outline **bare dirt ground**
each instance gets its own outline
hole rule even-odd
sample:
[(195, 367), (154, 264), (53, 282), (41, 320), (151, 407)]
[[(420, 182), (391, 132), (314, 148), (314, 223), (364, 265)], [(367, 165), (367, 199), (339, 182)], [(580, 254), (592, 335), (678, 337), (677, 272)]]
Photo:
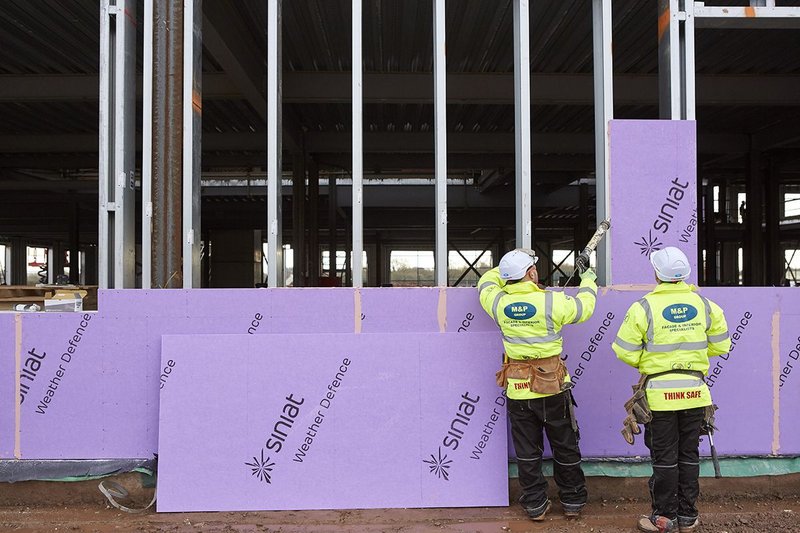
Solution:
[[(178, 532), (201, 531), (224, 532), (335, 532), (371, 533), (376, 532), (474, 532), (478, 533), (569, 532), (613, 533), (635, 531), (635, 519), (649, 510), (644, 479), (591, 478), (588, 484), (592, 495), (581, 519), (565, 520), (556, 501), (543, 523), (530, 522), (518, 505), (495, 508), (414, 509), (192, 513), (158, 513), (126, 514), (107, 505), (96, 490), (97, 483), (63, 484), (21, 483), (0, 487), (0, 531), (31, 532), (49, 531), (126, 532)], [(800, 531), (800, 476), (793, 475), (776, 478), (745, 478), (701, 481), (704, 492), (699, 503), (703, 532), (754, 533)], [(148, 501), (153, 489), (133, 489), (133, 505)], [(519, 490), (512, 481), (510, 492), (512, 502)], [(124, 484), (130, 489), (133, 477)]]

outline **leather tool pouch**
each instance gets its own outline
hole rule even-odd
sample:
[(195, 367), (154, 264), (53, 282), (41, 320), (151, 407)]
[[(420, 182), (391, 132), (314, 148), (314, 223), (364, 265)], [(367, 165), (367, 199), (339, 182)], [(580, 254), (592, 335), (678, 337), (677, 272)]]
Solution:
[(559, 356), (553, 356), (541, 359), (532, 359), (521, 361), (515, 360), (505, 363), (501, 369), (496, 373), (496, 381), (499, 387), (507, 387), (509, 379), (529, 381), (531, 391), (542, 394), (557, 394), (562, 392), (564, 380), (567, 374), (566, 368)]

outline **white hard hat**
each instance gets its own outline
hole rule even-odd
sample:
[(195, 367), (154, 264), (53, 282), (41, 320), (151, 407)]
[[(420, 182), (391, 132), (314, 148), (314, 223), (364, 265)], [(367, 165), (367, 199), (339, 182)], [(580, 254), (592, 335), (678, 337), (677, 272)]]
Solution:
[(522, 279), (530, 268), (538, 262), (538, 258), (518, 249), (515, 249), (505, 254), (501, 259), (499, 265), (499, 271), (502, 279), (511, 281)]
[(685, 279), (691, 274), (691, 267), (687, 256), (679, 249), (675, 247), (667, 247), (663, 249), (653, 252), (649, 258), (658, 279), (662, 281), (669, 282), (680, 281)]

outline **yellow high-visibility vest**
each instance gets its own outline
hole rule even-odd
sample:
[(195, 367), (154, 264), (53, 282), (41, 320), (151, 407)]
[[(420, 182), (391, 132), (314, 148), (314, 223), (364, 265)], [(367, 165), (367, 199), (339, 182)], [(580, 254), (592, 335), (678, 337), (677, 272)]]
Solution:
[[(650, 409), (654, 411), (667, 411), (687, 409), (712, 405), (710, 391), (701, 375), (708, 375), (709, 357), (726, 353), (730, 348), (730, 340), (724, 314), (718, 305), (697, 293), (695, 287), (682, 282), (674, 283), (662, 283), (629, 308), (612, 347), (618, 358), (647, 375), (659, 374), (648, 381), (646, 392)], [(672, 370), (689, 370), (699, 372), (698, 376), (688, 375), (684, 373), (663, 373)]]
[[(478, 285), (480, 302), (483, 308), (499, 326), (502, 334), (505, 352), (509, 359), (539, 359), (562, 354), (561, 328), (567, 324), (584, 322), (592, 316), (596, 303), (597, 284), (589, 279), (583, 281), (576, 297), (571, 297), (561, 292), (543, 290), (530, 281), (507, 284), (500, 276), (498, 267), (483, 274)], [(506, 395), (511, 399), (529, 399), (550, 396), (531, 391), (527, 381), (510, 378)], [(571, 380), (567, 374), (565, 381)]]

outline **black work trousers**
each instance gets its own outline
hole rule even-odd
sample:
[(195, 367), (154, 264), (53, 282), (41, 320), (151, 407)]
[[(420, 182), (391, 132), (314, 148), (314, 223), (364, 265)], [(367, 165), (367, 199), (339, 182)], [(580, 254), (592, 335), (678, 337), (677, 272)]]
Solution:
[(680, 517), (693, 518), (699, 516), (695, 505), (699, 492), (699, 439), (704, 419), (704, 407), (675, 411), (654, 411), (652, 421), (645, 426), (645, 443), (651, 454), (653, 473), (649, 481), (653, 514), (673, 519)]
[(545, 431), (554, 456), (554, 479), (559, 489), (560, 501), (565, 504), (581, 505), (586, 503), (587, 493), (584, 474), (581, 467), (581, 456), (578, 444), (578, 434), (572, 427), (569, 408), (571, 400), (569, 391), (557, 395), (528, 400), (508, 400), (508, 410), (514, 447), (516, 451), (520, 485), (522, 490), (520, 501), (524, 507), (538, 507), (546, 501), (547, 482), (542, 474), (543, 430)]

